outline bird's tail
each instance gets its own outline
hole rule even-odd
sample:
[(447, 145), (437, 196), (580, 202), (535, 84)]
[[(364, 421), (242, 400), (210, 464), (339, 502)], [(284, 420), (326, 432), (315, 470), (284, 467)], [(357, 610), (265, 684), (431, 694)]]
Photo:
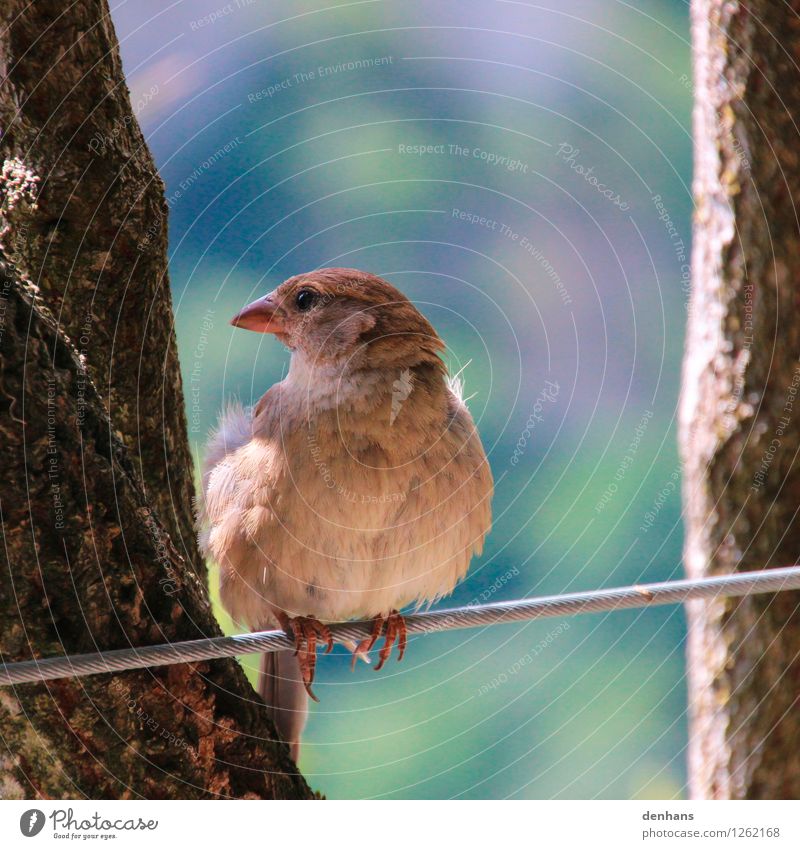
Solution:
[(265, 653), (262, 657), (258, 690), (269, 709), (272, 720), (282, 740), (289, 745), (292, 758), (297, 761), (299, 754), (300, 738), (306, 723), (308, 711), (308, 698), (303, 682), (298, 660), (292, 650)]

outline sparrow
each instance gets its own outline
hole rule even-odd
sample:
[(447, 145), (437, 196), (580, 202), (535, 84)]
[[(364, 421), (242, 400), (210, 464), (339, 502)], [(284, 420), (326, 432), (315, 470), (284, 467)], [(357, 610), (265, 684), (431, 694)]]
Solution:
[(296, 649), (263, 655), (258, 687), (279, 732), (296, 760), (315, 672), (317, 645), (333, 649), (329, 623), (358, 619), (372, 619), (372, 636), (348, 648), (364, 660), (382, 636), (376, 669), (382, 668), (396, 644), (398, 661), (406, 649), (406, 628), (400, 609), (432, 602), (450, 593), (465, 575), (472, 556), (480, 553), (491, 523), (492, 474), (476, 428), (461, 395), (461, 379), (450, 377), (441, 356), (446, 347), (430, 323), (403, 293), (379, 277), (353, 268), (324, 268), (293, 277), (240, 311), (230, 322), (236, 327), (273, 335), (292, 352), (286, 378), (267, 390), (251, 410), (233, 402), (222, 414), (205, 450), (197, 520), (201, 550), (220, 565), (220, 600), (235, 622), (254, 630), (282, 627), (294, 640)]

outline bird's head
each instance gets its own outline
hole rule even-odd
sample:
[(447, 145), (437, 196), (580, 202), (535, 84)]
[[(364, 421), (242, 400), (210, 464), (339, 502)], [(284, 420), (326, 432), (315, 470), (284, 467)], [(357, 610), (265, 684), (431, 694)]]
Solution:
[(295, 353), (313, 362), (345, 364), (354, 369), (420, 365), (426, 363), (444, 368), (438, 354), (445, 346), (431, 324), (401, 292), (380, 277), (354, 269), (342, 268), (326, 268), (291, 277), (270, 293), (246, 306), (230, 321), (234, 326), (274, 335)]

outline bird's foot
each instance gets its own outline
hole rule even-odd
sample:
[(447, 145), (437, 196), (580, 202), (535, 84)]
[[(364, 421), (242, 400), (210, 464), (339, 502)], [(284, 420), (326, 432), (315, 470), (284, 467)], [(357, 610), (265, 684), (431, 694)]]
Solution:
[(380, 616), (373, 618), (373, 627), (370, 637), (361, 640), (353, 651), (353, 659), (351, 668), (355, 667), (356, 660), (361, 655), (366, 655), (374, 646), (384, 631), (385, 625), (385, 633), (384, 642), (379, 652), (379, 662), (375, 667), (375, 671), (380, 670), (390, 656), (396, 642), (398, 649), (397, 661), (402, 660), (407, 644), (407, 628), (403, 617), (398, 611), (394, 610), (386, 617)]
[(398, 611), (393, 610), (386, 619), (386, 630), (384, 643), (379, 653), (379, 661), (374, 670), (379, 671), (390, 656), (396, 641), (398, 648), (397, 661), (401, 661), (404, 655), (407, 643), (407, 629), (405, 621), (402, 615)]
[(285, 631), (293, 636), (295, 644), (295, 655), (297, 656), (304, 686), (310, 698), (318, 702), (319, 700), (313, 692), (311, 686), (314, 680), (317, 656), (316, 652), (318, 641), (326, 644), (325, 654), (331, 653), (334, 643), (329, 628), (314, 617), (302, 617), (286, 618), (281, 623)]

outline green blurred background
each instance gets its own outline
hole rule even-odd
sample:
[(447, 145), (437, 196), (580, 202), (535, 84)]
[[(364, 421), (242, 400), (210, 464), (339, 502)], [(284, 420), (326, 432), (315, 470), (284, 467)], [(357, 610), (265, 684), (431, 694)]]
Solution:
[[(417, 2), (365, 0), (320, 8), (309, 2), (129, 0), (112, 4), (132, 98), (166, 185), (170, 211), (171, 275), (191, 439), (198, 461), (207, 432), (227, 398), (254, 401), (286, 371), (288, 355), (274, 339), (229, 328), (228, 317), (290, 275), (325, 265), (355, 265), (386, 277), (415, 300), (444, 337), (453, 371), (465, 365), (466, 389), (496, 476), (495, 525), (483, 555), (447, 604), (467, 604), (673, 578), (681, 575), (681, 526), (675, 417), (685, 317), (691, 209), (691, 92), (686, 2)], [(413, 638), (406, 660), (377, 674), (362, 665), (351, 675), (344, 650), (322, 661), (300, 766), (312, 784), (330, 798), (665, 798), (685, 795), (684, 616), (679, 608), (662, 608)], [(218, 611), (226, 631), (236, 628)]]

